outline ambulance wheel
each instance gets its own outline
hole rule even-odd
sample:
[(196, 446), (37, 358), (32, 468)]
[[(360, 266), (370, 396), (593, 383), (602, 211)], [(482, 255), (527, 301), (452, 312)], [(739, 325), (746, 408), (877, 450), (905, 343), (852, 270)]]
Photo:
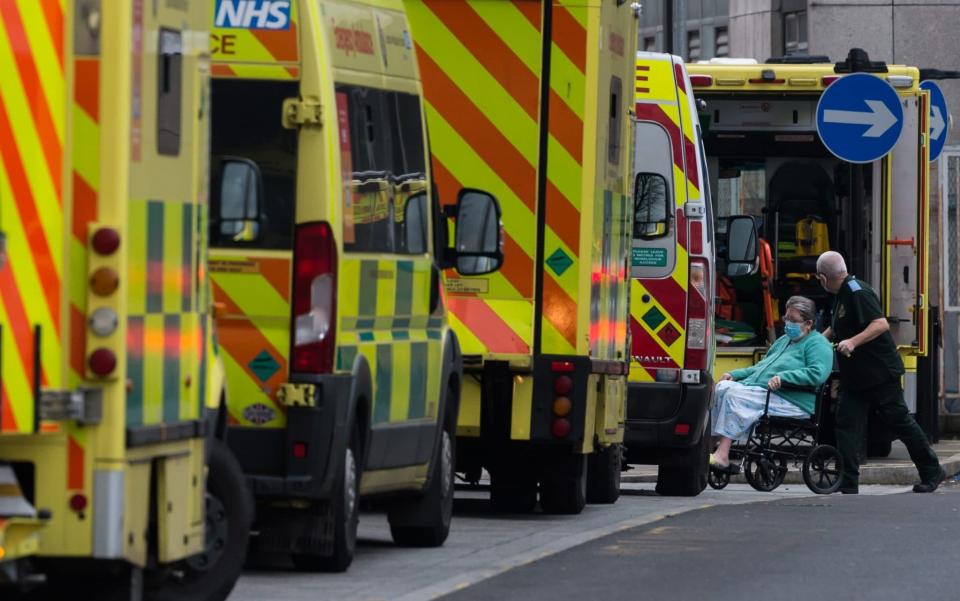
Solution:
[(357, 462), (359, 455), (359, 440), (358, 427), (354, 426), (350, 441), (344, 453), (337, 482), (332, 499), (333, 539), (333, 549), (331, 554), (327, 555), (296, 553), (291, 556), (295, 569), (302, 571), (345, 572), (352, 562), (356, 546), (359, 509), (359, 490), (360, 468)]
[(531, 476), (527, 479), (518, 478), (514, 479), (503, 475), (491, 474), (491, 489), (490, 499), (493, 510), (498, 513), (532, 513), (537, 505), (537, 482)]
[(455, 453), (453, 438), (449, 427), (443, 427), (437, 455), (433, 460), (432, 472), (423, 496), (415, 499), (401, 501), (389, 509), (388, 519), (393, 540), (398, 545), (412, 547), (439, 547), (444, 543), (448, 536), (452, 519), (455, 483), (454, 479)]
[(699, 442), (692, 448), (679, 451), (677, 455), (671, 458), (669, 463), (663, 463), (659, 464), (657, 482), (655, 490), (661, 496), (672, 496), (691, 497), (699, 495), (707, 486), (709, 463), (710, 437), (704, 434)]
[(616, 502), (620, 495), (620, 491), (622, 468), (622, 460), (621, 445), (614, 444), (604, 448), (598, 448), (588, 458), (586, 502), (593, 504), (611, 504)]
[(203, 552), (179, 563), (172, 569), (162, 569), (145, 574), (145, 589), (144, 598), (150, 601), (221, 601), (227, 598), (238, 579), (245, 560), (254, 510), (252, 496), (247, 487), (242, 469), (233, 455), (222, 441), (214, 440), (209, 454), (206, 498), (205, 503), (205, 546)]
[(581, 513), (586, 504), (587, 482), (587, 455), (576, 455), (569, 463), (568, 473), (556, 473), (545, 475), (540, 482), (540, 505), (545, 514), (572, 515)]

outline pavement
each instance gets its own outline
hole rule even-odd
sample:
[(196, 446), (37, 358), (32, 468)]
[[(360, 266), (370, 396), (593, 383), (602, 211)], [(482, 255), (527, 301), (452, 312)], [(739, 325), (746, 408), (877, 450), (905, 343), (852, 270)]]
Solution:
[[(612, 505), (589, 505), (579, 516), (557, 516), (538, 513), (520, 515), (494, 513), (489, 505), (487, 488), (457, 488), (455, 514), (449, 539), (443, 547), (431, 549), (407, 549), (392, 544), (386, 518), (382, 513), (373, 512), (361, 514), (358, 547), (354, 563), (346, 574), (316, 574), (295, 572), (287, 559), (262, 557), (251, 562), (230, 597), (230, 601), (321, 601), (325, 600), (398, 601), (425, 601), (468, 588), (505, 573), (601, 538), (637, 527), (672, 519), (682, 514), (716, 506), (744, 506), (781, 500), (800, 500), (815, 497), (804, 485), (784, 484), (771, 493), (760, 493), (745, 485), (732, 483), (722, 491), (708, 489), (696, 498), (662, 497), (654, 493), (654, 483), (624, 483), (620, 501)], [(905, 486), (861, 486), (861, 496), (889, 495), (910, 491)], [(524, 598), (506, 593), (500, 599)], [(817, 498), (822, 501), (838, 496)]]
[[(860, 485), (913, 485), (919, 481), (919, 477), (905, 447), (898, 441), (894, 441), (890, 455), (885, 458), (869, 458), (867, 463), (860, 466)], [(960, 473), (960, 439), (946, 439), (935, 444), (934, 448), (946, 473), (950, 476)], [(657, 466), (637, 465), (622, 475), (623, 482), (643, 483), (656, 482)], [(789, 470), (784, 483), (803, 484), (799, 466), (788, 465)], [(745, 482), (742, 475), (731, 479), (731, 482)]]
[(956, 601), (960, 596), (955, 576), (957, 541), (960, 536), (960, 487), (953, 482), (932, 494), (844, 495), (781, 499), (768, 503), (721, 505), (686, 513), (611, 534), (504, 573), (443, 598), (452, 601), (519, 599), (527, 601), (552, 601), (596, 599), (611, 601), (706, 599), (713, 601), (741, 601), (755, 599), (775, 601), (808, 601), (819, 597), (836, 601), (898, 601), (906, 598), (927, 601)]

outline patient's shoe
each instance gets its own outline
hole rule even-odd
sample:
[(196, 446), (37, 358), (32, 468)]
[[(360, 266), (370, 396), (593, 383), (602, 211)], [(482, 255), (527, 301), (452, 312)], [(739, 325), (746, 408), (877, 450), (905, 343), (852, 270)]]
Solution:
[(709, 459), (710, 469), (716, 472), (731, 475), (739, 474), (740, 470), (740, 466), (729, 461), (726, 465), (720, 463), (717, 459), (715, 455), (711, 453)]

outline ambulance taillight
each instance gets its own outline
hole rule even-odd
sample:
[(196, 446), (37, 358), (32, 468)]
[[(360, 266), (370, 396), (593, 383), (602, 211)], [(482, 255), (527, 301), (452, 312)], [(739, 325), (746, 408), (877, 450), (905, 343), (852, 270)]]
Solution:
[(709, 337), (709, 324), (707, 284), (709, 276), (709, 268), (706, 258), (689, 258), (689, 281), (688, 306), (685, 359), (684, 364), (685, 370), (707, 370), (707, 341)]
[(324, 221), (297, 225), (295, 236), (293, 274), (293, 323), (291, 359), (291, 370), (300, 373), (329, 373), (333, 371), (334, 363), (336, 311), (336, 278), (337, 252), (331, 226)]

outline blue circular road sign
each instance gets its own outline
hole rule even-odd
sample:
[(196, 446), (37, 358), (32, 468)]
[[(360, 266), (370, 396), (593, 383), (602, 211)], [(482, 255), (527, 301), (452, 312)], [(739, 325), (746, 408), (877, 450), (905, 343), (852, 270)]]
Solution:
[(903, 110), (898, 95), (891, 85), (879, 77), (864, 73), (853, 73), (842, 77), (828, 86), (823, 93), (818, 103), (816, 115), (817, 131), (828, 150), (842, 160), (854, 163), (868, 163), (883, 157), (894, 147), (901, 133), (903, 124)]
[(920, 84), (920, 88), (930, 91), (930, 137), (931, 143), (929, 161), (934, 161), (939, 157), (945, 145), (948, 136), (949, 116), (945, 97), (939, 85), (932, 81), (925, 81)]

